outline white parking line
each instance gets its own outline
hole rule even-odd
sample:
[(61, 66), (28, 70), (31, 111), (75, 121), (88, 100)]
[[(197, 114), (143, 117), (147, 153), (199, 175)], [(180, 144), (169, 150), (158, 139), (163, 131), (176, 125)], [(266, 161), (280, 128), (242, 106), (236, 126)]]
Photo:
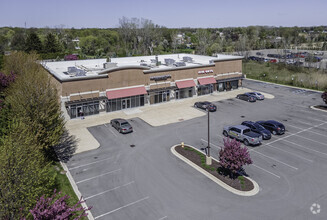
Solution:
[[(309, 130), (306, 131), (312, 133), (323, 136), (324, 137), (325, 137), (327, 136), (322, 134)], [(285, 125), (292, 127), (293, 127), (297, 129), (301, 130), (304, 128), (299, 128), (299, 127), (288, 124)]]
[(300, 137), (304, 139), (306, 139), (313, 142), (321, 144), (327, 146), (327, 144), (321, 142), (308, 138), (302, 136), (297, 134), (293, 134), (296, 136)]
[(115, 134), (116, 133), (112, 131), (110, 127), (108, 127), (108, 130), (113, 134), (114, 134), (115, 137), (119, 137)]
[(165, 216), (159, 219), (157, 220), (162, 220), (167, 218), (167, 216)]
[[(218, 146), (211, 143), (210, 142), (210, 146), (213, 146), (219, 149), (220, 149), (222, 148)], [(209, 142), (203, 139), (200, 140), (207, 143)]]
[(94, 219), (97, 219), (110, 214), (119, 210), (135, 204), (140, 202), (149, 198), (148, 196), (146, 197), (145, 197), (136, 201), (120, 207), (111, 211), (100, 215), (95, 217)]
[(86, 200), (92, 198), (96, 196), (101, 195), (106, 193), (120, 188), (131, 184), (135, 182), (133, 181), (130, 182), (123, 185), (119, 186), (116, 187), (102, 192), (85, 198), (83, 199)]
[(77, 184), (87, 181), (97, 178), (102, 176), (107, 175), (114, 172), (120, 171), (122, 169), (116, 169), (118, 170), (114, 170), (103, 174), (99, 175), (86, 179), (76, 182), (76, 184)]
[(303, 148), (307, 150), (312, 151), (319, 154), (325, 154), (323, 155), (327, 156), (327, 153), (325, 153), (309, 148), (305, 147), (299, 144), (286, 140), (281, 140), (289, 143), (290, 143), (299, 147)]
[(252, 152), (254, 152), (270, 159), (280, 163), (284, 165), (294, 169), (297, 170), (298, 170), (298, 168), (285, 163), (276, 159), (266, 155), (255, 150), (252, 150)]
[(279, 178), (281, 177), (269, 171), (254, 164), (251, 164), (254, 166), (272, 175), (278, 178)]
[(274, 143), (278, 141), (283, 140), (287, 138), (298, 134), (312, 129), (313, 128), (314, 128), (318, 127), (327, 123), (327, 122), (323, 122), (325, 123), (322, 123), (318, 125), (313, 126), (309, 128), (304, 129), (295, 133), (290, 134), (281, 138), (278, 138), (278, 139), (264, 145), (261, 145), (260, 148), (266, 145)]
[(308, 125), (313, 126), (315, 126), (309, 123), (304, 122), (300, 120), (296, 120), (297, 122)]
[(89, 163), (74, 167), (73, 167), (68, 170), (72, 170), (83, 167), (94, 164), (102, 162), (108, 160), (113, 159), (113, 157), (109, 157), (111, 158), (104, 159), (97, 161)]
[(291, 154), (304, 160), (308, 161), (312, 163), (314, 161), (309, 159), (308, 159), (301, 156), (293, 153), (289, 151), (284, 150), (273, 146), (270, 144), (269, 143), (269, 147), (280, 150), (281, 151)]
[(316, 121), (325, 122), (327, 121), (325, 119), (325, 121), (317, 119), (315, 119), (311, 117), (309, 118)]

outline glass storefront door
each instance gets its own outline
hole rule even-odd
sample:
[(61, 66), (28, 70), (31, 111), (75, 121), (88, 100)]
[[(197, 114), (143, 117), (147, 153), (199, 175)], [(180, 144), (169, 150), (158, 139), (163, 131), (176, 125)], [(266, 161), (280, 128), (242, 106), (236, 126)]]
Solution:
[(128, 99), (122, 99), (121, 102), (122, 105), (121, 109), (123, 109), (130, 108), (130, 104), (131, 102), (130, 98), (126, 98)]

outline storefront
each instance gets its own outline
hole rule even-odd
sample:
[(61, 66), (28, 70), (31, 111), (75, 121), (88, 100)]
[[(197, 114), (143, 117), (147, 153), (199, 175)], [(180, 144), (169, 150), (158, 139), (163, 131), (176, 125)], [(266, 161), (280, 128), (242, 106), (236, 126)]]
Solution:
[(109, 112), (127, 109), (142, 106), (144, 106), (145, 100), (145, 94), (148, 94), (147, 93), (144, 86), (139, 87), (129, 88), (109, 91), (107, 91), (107, 96), (108, 100), (106, 102), (106, 111)]
[(227, 79), (217, 80), (218, 88), (217, 90), (220, 92), (225, 91), (229, 91), (233, 89), (237, 89), (238, 88), (240, 83), (243, 78), (244, 77), (237, 77), (235, 78), (231, 78)]
[(176, 85), (178, 89), (176, 89), (174, 90), (175, 94), (175, 99), (181, 99), (193, 97), (193, 96), (195, 93), (195, 88), (196, 84), (195, 84), (193, 79), (190, 80), (176, 81)]
[(212, 92), (216, 90), (216, 80), (212, 77), (207, 77), (205, 78), (198, 78), (198, 81), (199, 83), (197, 92), (198, 96), (214, 93)]
[(176, 87), (166, 87), (168, 88), (161, 89), (157, 89), (149, 90), (148, 93), (149, 98), (150, 102), (150, 104), (154, 104), (167, 102), (170, 101), (171, 90), (176, 89)]
[(95, 98), (97, 99), (88, 99), (84, 100), (72, 101), (66, 102), (66, 107), (70, 118), (74, 118), (87, 116), (97, 114), (99, 114), (99, 106), (100, 98)]

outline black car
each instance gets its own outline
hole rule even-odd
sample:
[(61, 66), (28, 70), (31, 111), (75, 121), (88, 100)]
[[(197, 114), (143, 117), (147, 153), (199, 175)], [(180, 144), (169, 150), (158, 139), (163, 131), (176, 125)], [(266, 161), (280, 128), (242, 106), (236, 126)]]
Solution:
[(256, 123), (260, 124), (262, 126), (268, 130), (273, 134), (275, 135), (278, 134), (284, 134), (285, 132), (285, 126), (281, 123), (273, 120), (270, 120), (266, 121), (257, 121)]
[(236, 98), (250, 102), (256, 102), (257, 98), (256, 100), (256, 97), (246, 93), (244, 94), (238, 94), (236, 97)]
[(110, 122), (110, 123), (115, 129), (121, 133), (126, 133), (133, 132), (133, 128), (132, 127), (129, 123), (129, 122), (124, 119), (118, 118), (116, 119), (112, 119)]
[(241, 123), (243, 124), (242, 125), (249, 127), (251, 130), (251, 131), (261, 134), (263, 139), (265, 140), (269, 140), (271, 137), (271, 132), (259, 124), (251, 121), (245, 121)]
[(212, 112), (217, 110), (217, 109), (216, 105), (212, 104), (213, 103), (206, 101), (202, 101), (204, 102), (195, 102), (194, 107), (199, 108)]

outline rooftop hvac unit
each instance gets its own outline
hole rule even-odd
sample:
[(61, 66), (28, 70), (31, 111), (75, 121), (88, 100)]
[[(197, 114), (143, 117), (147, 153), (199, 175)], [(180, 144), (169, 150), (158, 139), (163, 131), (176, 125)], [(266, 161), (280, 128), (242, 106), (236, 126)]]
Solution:
[(78, 72), (77, 71), (77, 68), (73, 66), (72, 67), (68, 67), (68, 72), (69, 74), (74, 73)]
[(165, 59), (163, 60), (165, 61), (166, 65), (171, 66), (175, 63), (175, 60), (170, 58)]
[(177, 67), (186, 66), (185, 62), (176, 62), (174, 65)]
[(117, 67), (117, 63), (107, 62), (103, 64), (103, 68), (106, 69), (114, 67)]
[(151, 63), (155, 63), (156, 65), (157, 61), (156, 59), (155, 59), (151, 59)]
[(184, 62), (193, 62), (193, 58), (186, 56), (184, 56), (183, 59)]

